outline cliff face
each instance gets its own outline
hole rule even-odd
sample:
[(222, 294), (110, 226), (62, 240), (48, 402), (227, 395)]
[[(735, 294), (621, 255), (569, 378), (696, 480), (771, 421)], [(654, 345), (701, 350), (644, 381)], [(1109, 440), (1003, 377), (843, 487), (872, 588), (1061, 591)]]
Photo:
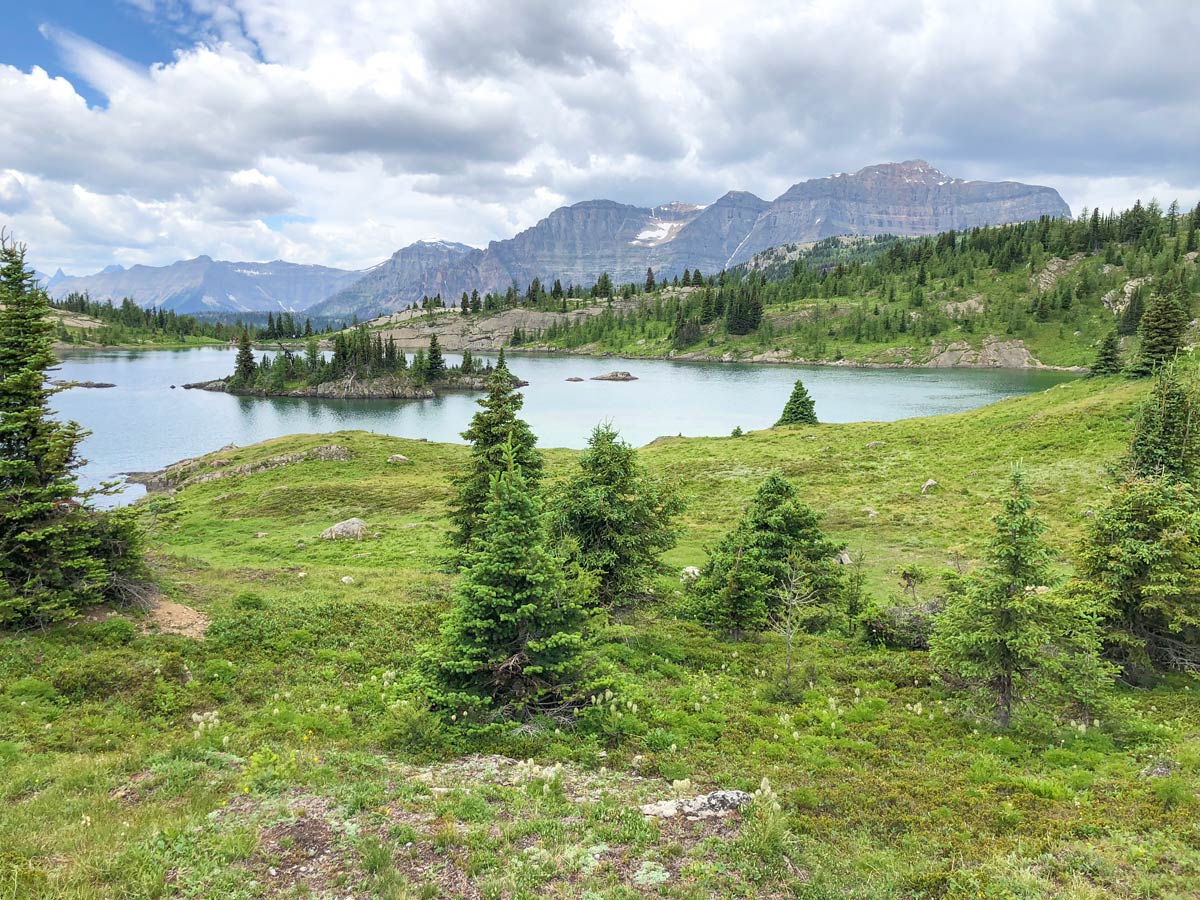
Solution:
[(641, 280), (649, 267), (661, 278), (698, 268), (707, 275), (746, 261), (759, 252), (783, 244), (807, 244), (830, 236), (861, 234), (928, 235), (951, 229), (1069, 215), (1069, 209), (1054, 189), (1011, 182), (990, 183), (952, 178), (921, 160), (871, 166), (851, 175), (839, 175), (797, 183), (772, 203), (745, 192), (730, 192), (706, 208), (677, 203), (647, 208), (596, 199), (561, 208), (514, 237), (450, 260), (445, 270), (417, 272), (410, 281), (394, 279), (385, 291), (376, 291), (368, 280), (344, 293), (362, 303), (357, 309), (341, 308), (338, 313), (392, 311), (439, 291), (448, 300), (467, 292), (505, 291), (514, 281), (521, 290), (533, 279), (589, 285), (604, 271), (618, 283)]
[(746, 261), (759, 252), (785, 244), (805, 244), (836, 235), (928, 235), (947, 230), (1068, 215), (1070, 210), (1054, 189), (1011, 182), (980, 182), (951, 178), (919, 159), (798, 183), (771, 203), (746, 192), (729, 192), (706, 208), (678, 202), (656, 207), (642, 207), (594, 199), (557, 209), (529, 229), (480, 249), (443, 241), (413, 243), (377, 266), (360, 273), (283, 263), (224, 263), (202, 257), (157, 269), (142, 266), (58, 281), (51, 290), (57, 298), (72, 290), (89, 290), (93, 297), (132, 298), (140, 304), (188, 311), (294, 309), (316, 315), (364, 317), (401, 309), (439, 293), (449, 303), (465, 292), (502, 292), (515, 283), (521, 291), (536, 277), (548, 285), (554, 281), (589, 286), (605, 271), (618, 283), (640, 282), (651, 267), (660, 279), (698, 268), (707, 275)]
[(92, 276), (56, 278), (48, 287), (52, 297), (61, 298), (72, 292), (88, 293), (93, 300), (111, 300), (118, 304), (127, 297), (142, 306), (174, 310), (181, 313), (305, 310), (336, 291), (356, 281), (362, 273), (313, 265), (301, 265), (279, 261), (265, 263), (216, 261), (206, 255), (160, 267), (138, 265), (127, 269), (114, 265)]
[(892, 234), (906, 236), (930, 235), (949, 230), (1032, 220), (1045, 215), (1059, 217), (1070, 215), (1070, 209), (1054, 189), (1011, 182), (966, 181), (950, 177), (920, 159), (867, 167), (851, 175), (838, 175), (799, 183), (777, 198), (753, 225), (740, 248), (728, 260), (733, 266), (764, 250), (787, 243), (807, 243), (843, 234)]
[(377, 311), (403, 308), (425, 296), (454, 296), (451, 290), (457, 264), (464, 259), (482, 256), (482, 251), (463, 244), (443, 241), (419, 241), (398, 251), (387, 260), (363, 273), (359, 279), (323, 300), (309, 311), (314, 315), (349, 316), (364, 310)]

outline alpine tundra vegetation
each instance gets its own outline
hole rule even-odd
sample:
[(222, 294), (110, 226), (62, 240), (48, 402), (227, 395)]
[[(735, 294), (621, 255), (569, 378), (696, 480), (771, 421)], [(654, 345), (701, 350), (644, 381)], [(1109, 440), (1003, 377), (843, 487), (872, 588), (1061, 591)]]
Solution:
[(0, 33), (0, 900), (1197, 900), (1200, 896), (1200, 333), (1199, 4), (1033, 0), (1001, 5), (950, 0), (522, 3), (427, 0), (95, 0), (12, 4)]

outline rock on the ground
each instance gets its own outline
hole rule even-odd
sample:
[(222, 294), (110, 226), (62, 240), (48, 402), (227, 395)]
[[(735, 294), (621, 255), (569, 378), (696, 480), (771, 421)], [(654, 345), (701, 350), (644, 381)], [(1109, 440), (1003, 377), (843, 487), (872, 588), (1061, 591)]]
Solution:
[(938, 487), (938, 482), (931, 478), (924, 483), (921, 488), (921, 494), (927, 494), (932, 490)]
[(848, 566), (853, 564), (853, 558), (851, 554), (848, 550), (843, 549), (836, 554), (835, 561), (840, 565), (844, 565)]
[(687, 566), (682, 569), (680, 579), (682, 583), (687, 584), (696, 581), (700, 575), (700, 569), (695, 566)]
[(348, 539), (362, 540), (366, 535), (368, 525), (361, 519), (356, 517), (334, 524), (321, 533), (320, 537), (327, 540)]
[(388, 457), (387, 462), (391, 464), (408, 464), (412, 461), (407, 457), (401, 454), (394, 454)]
[(670, 818), (681, 815), (689, 819), (706, 819), (726, 817), (752, 801), (752, 795), (739, 790), (720, 790), (708, 794), (688, 799), (665, 800), (640, 806), (640, 810), (646, 817), (663, 818)]
[(590, 380), (627, 382), (638, 379), (627, 371), (613, 371), (602, 375), (594, 376)]
[(875, 440), (877, 441), (872, 441), (866, 444), (866, 449), (871, 450), (880, 448), (884, 446), (886, 442)]
[(348, 576), (344, 576), (340, 579), (342, 584), (347, 585), (351, 585), (355, 583), (355, 579), (351, 576), (347, 575)]
[(964, 367), (997, 368), (1041, 368), (1042, 364), (1031, 355), (1021, 339), (1004, 340), (992, 334), (983, 339), (981, 349), (975, 350), (968, 341), (956, 341), (943, 346), (935, 343), (927, 366), (937, 368)]

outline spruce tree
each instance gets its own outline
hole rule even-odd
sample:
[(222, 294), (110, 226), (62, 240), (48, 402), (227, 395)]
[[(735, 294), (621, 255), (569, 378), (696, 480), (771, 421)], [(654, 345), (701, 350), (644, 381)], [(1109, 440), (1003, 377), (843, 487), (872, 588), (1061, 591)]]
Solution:
[(818, 424), (814, 402), (799, 378), (795, 384), (779, 420), (776, 422), (776, 427), (784, 425), (813, 425)]
[(257, 365), (254, 355), (250, 337), (247, 330), (243, 329), (238, 341), (238, 348), (235, 366), (235, 378), (240, 384), (247, 385), (252, 383), (257, 373)]
[(1189, 323), (1189, 318), (1183, 299), (1167, 293), (1156, 291), (1143, 314), (1139, 328), (1139, 349), (1130, 367), (1131, 374), (1143, 376), (1150, 375), (1174, 359), (1183, 344), (1184, 336)]
[(508, 467), (491, 475), (485, 507), (477, 525), (479, 540), (470, 554), (455, 594), (452, 611), (444, 629), (439, 669), (442, 703), (453, 709), (484, 717), (522, 717), (564, 705), (580, 671), (584, 617), (575, 587), (565, 579), (562, 562), (551, 553), (541, 515), (541, 505), (516, 460), (515, 446), (501, 447)]
[(645, 592), (651, 575), (660, 568), (659, 555), (675, 545), (677, 530), (672, 522), (684, 506), (670, 486), (651, 480), (637, 460), (637, 451), (607, 423), (594, 428), (587, 449), (579, 456), (579, 472), (557, 492), (553, 513), (554, 527), (568, 539), (574, 561), (597, 577), (597, 602), (605, 608), (634, 600)]
[(446, 365), (441, 350), (437, 335), (435, 334), (430, 336), (430, 342), (425, 361), (425, 371), (428, 381), (436, 381), (442, 379), (446, 373)]
[(1139, 286), (1133, 290), (1117, 324), (1117, 330), (1119, 335), (1127, 336), (1136, 334), (1138, 330), (1145, 311), (1144, 293), (1143, 288)]
[(843, 546), (828, 540), (820, 528), (820, 516), (801, 500), (793, 483), (774, 472), (760, 485), (741, 520), (714, 549), (692, 588), (694, 607), (698, 617), (709, 626), (740, 637), (743, 632), (760, 630), (777, 606), (779, 590), (789, 578), (802, 576), (813, 592), (817, 606), (826, 610), (838, 594), (841, 580), (835, 558)]
[(653, 292), (656, 288), (656, 281), (653, 269), (648, 267), (646, 274), (644, 285), (644, 291), (647, 293)]
[(1115, 330), (1109, 332), (1102, 341), (1095, 361), (1090, 370), (1091, 376), (1099, 376), (1116, 374), (1120, 372), (1122, 368), (1120, 354), (1119, 339)]
[(988, 548), (983, 570), (960, 581), (938, 618), (929, 644), (933, 659), (950, 684), (962, 683), (986, 697), (994, 712), (997, 725), (1008, 727), (1019, 705), (1047, 700), (1056, 692), (1055, 682), (1069, 676), (1076, 681), (1087, 671), (1106, 678), (1106, 670), (1094, 662), (1099, 640), (1094, 620), (1085, 606), (1061, 602), (1051, 591), (1051, 555), (1042, 538), (1046, 525), (1032, 513), (1033, 503), (1020, 468), (1014, 468), (1004, 506), (995, 519), (996, 532)]
[(453, 542), (462, 552), (472, 549), (480, 517), (490, 494), (492, 477), (505, 469), (508, 463), (506, 453), (511, 452), (513, 464), (520, 469), (526, 482), (535, 487), (540, 478), (543, 464), (541, 455), (535, 448), (536, 438), (526, 422), (517, 416), (523, 404), (523, 397), (516, 387), (516, 380), (508, 370), (502, 358), (488, 379), (486, 396), (478, 401), (480, 410), (474, 415), (470, 427), (461, 434), (471, 445), (469, 466), (457, 482), (458, 495), (453, 505), (452, 518), (455, 528)]
[(24, 262), (25, 248), (0, 233), (0, 625), (28, 623), (44, 624), (72, 617), (80, 608), (107, 598), (113, 586), (114, 573), (131, 537), (120, 533), (129, 523), (111, 529), (85, 505), (75, 500), (79, 493), (74, 473), (81, 463), (76, 451), (85, 434), (74, 422), (61, 423), (52, 418), (49, 400), (58, 390), (46, 384), (46, 373), (55, 363), (52, 348), (53, 327), (48, 298)]
[(1130, 471), (1135, 477), (1156, 478), (1166, 477), (1196, 482), (1200, 472), (1200, 391), (1195, 376), (1185, 372), (1178, 364), (1172, 363), (1159, 370), (1151, 394), (1142, 405), (1131, 443), (1128, 461)]
[(1126, 680), (1138, 681), (1154, 668), (1200, 672), (1200, 496), (1190, 483), (1176, 479), (1134, 477), (1118, 487), (1104, 508), (1098, 511), (1081, 545), (1076, 576), (1081, 594), (1093, 598), (1104, 612), (1105, 654), (1123, 668)]

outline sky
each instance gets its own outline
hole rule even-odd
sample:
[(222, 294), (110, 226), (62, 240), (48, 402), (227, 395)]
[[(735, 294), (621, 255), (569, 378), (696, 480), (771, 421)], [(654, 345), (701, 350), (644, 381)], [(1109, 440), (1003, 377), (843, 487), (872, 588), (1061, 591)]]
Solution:
[(1195, 48), (1200, 45), (1200, 4), (1190, 0), (1018, 0), (987, 4), (948, 0), (855, 0), (720, 2), (393, 0), (38, 0), (10, 4), (0, 34), (0, 223), (28, 246), (29, 262), (44, 272), (90, 273), (113, 263), (160, 265), (203, 254), (236, 261), (281, 259), (361, 269), (416, 240), (452, 239), (480, 247), (530, 226), (558, 206), (598, 197), (649, 206), (676, 200), (705, 205), (730, 190), (748, 190), (770, 200), (798, 181), (883, 162), (922, 157), (953, 177), (1045, 183), (1058, 189), (1072, 208), (1124, 209), (1139, 198), (1194, 205), (1200, 198), (1200, 91)]

